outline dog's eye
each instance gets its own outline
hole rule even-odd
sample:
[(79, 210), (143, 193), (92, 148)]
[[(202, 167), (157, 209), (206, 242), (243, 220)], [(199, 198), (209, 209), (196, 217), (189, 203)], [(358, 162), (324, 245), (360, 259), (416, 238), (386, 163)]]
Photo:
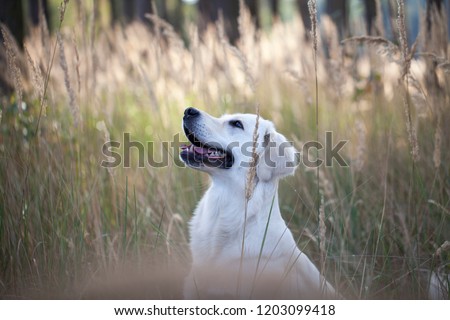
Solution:
[(242, 122), (239, 120), (232, 120), (229, 122), (231, 126), (242, 129), (243, 131), (244, 129)]

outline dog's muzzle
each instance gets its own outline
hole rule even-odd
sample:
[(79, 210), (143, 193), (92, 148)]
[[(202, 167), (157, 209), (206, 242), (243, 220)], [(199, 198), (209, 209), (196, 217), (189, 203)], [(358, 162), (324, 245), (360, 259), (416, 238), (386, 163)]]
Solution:
[(211, 167), (223, 169), (227, 169), (231, 168), (234, 162), (234, 159), (231, 151), (223, 149), (219, 146), (215, 146), (215, 143), (202, 140), (196, 134), (196, 130), (198, 121), (201, 121), (201, 113), (197, 109), (190, 107), (185, 110), (183, 120), (183, 129), (187, 138), (191, 144), (181, 146), (180, 156), (183, 162), (192, 167), (196, 168), (207, 167)]

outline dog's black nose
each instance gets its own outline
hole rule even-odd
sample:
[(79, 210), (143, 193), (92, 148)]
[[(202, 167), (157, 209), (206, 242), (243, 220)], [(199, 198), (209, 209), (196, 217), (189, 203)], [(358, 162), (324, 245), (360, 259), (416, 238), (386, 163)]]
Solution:
[(200, 113), (197, 109), (190, 107), (186, 109), (184, 113), (184, 118), (189, 119), (187, 118), (192, 118), (196, 117), (200, 115)]

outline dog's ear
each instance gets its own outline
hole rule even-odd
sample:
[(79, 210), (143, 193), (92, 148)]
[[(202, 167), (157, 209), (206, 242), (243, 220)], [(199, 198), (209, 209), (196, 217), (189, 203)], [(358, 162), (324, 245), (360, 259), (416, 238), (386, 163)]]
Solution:
[(275, 178), (280, 178), (294, 174), (296, 168), (298, 164), (297, 153), (296, 149), (292, 145), (284, 136), (272, 130), (265, 133), (263, 143), (263, 150), (259, 157), (257, 168), (257, 175), (260, 180), (265, 181), (269, 181)]

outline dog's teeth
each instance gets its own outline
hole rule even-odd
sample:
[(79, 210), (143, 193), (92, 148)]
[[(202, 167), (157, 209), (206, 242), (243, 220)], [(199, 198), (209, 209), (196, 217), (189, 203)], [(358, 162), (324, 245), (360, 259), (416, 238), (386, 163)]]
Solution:
[(208, 153), (209, 158), (210, 157), (216, 157), (214, 158), (224, 157), (225, 153), (223, 151), (217, 150), (215, 150)]

